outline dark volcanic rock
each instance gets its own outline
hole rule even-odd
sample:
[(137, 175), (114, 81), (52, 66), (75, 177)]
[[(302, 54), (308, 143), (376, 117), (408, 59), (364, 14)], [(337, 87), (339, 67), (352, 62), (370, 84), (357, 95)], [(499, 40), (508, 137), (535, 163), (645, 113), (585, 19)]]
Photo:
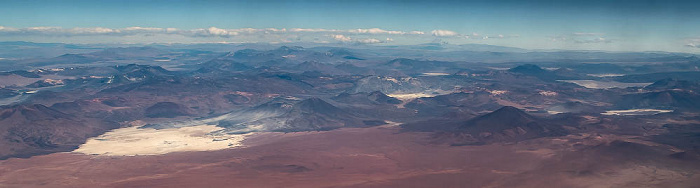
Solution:
[(145, 109), (145, 115), (146, 117), (155, 118), (172, 118), (180, 116), (187, 116), (191, 114), (189, 108), (183, 105), (171, 102), (159, 102)]
[(524, 64), (526, 65), (521, 65), (510, 69), (507, 71), (511, 72), (536, 77), (542, 80), (548, 81), (552, 81), (562, 79), (570, 79), (577, 76), (574, 73), (565, 69), (560, 69), (556, 71), (551, 71), (543, 69), (537, 65), (529, 64)]
[(367, 105), (371, 104), (375, 105), (380, 104), (391, 104), (393, 105), (402, 103), (401, 101), (395, 98), (387, 96), (387, 95), (379, 91), (375, 91), (370, 93), (362, 92), (352, 94), (346, 93), (342, 93), (332, 98), (335, 101), (343, 103), (352, 104), (363, 104)]
[(666, 79), (664, 79), (657, 81), (652, 84), (645, 87), (644, 88), (644, 89), (651, 90), (669, 90), (673, 89), (686, 90), (691, 90), (696, 91), (700, 90), (700, 83), (693, 81), (681, 80), (670, 78)]
[(26, 87), (33, 88), (49, 87), (54, 86), (60, 85), (64, 85), (64, 83), (62, 80), (58, 80), (47, 79), (43, 80), (40, 80), (26, 86)]
[(240, 105), (241, 104), (245, 104), (250, 102), (250, 98), (243, 95), (235, 94), (227, 94), (223, 96), (226, 99), (230, 102), (234, 104)]
[(386, 123), (384, 121), (368, 118), (346, 111), (318, 98), (312, 98), (300, 101), (278, 98), (278, 99), (250, 108), (236, 111), (217, 117), (218, 126), (227, 128), (231, 132), (274, 131), (287, 132), (310, 131), (317, 131), (330, 130), (345, 127), (367, 127), (380, 125)]
[(19, 95), (19, 92), (15, 90), (4, 88), (0, 88), (0, 99), (5, 98), (13, 97)]
[(27, 157), (35, 155), (61, 151), (69, 151), (84, 143), (87, 138), (96, 136), (110, 129), (118, 128), (119, 124), (67, 114), (46, 106), (37, 104), (33, 105), (23, 105), (4, 107), (0, 109), (0, 159), (12, 157)]
[(40, 78), (41, 76), (33, 72), (30, 72), (22, 70), (19, 70), (15, 71), (8, 72), (9, 74), (13, 74), (28, 78)]
[(114, 98), (110, 98), (103, 100), (102, 101), (103, 104), (113, 107), (123, 107), (127, 106), (127, 100), (123, 98), (119, 97), (112, 97)]
[(620, 101), (616, 103), (616, 106), (621, 109), (644, 108), (671, 109), (680, 109), (695, 110), (700, 109), (700, 95), (696, 93), (688, 91), (668, 90), (663, 91), (635, 94), (624, 95)]
[(388, 69), (400, 70), (404, 73), (409, 74), (420, 74), (428, 72), (443, 72), (448, 71), (453, 72), (456, 66), (454, 62), (438, 61), (429, 61), (410, 59), (403, 58), (399, 58), (390, 61), (380, 66), (380, 67)]
[(549, 136), (562, 135), (566, 133), (564, 130), (557, 126), (555, 126), (545, 123), (537, 118), (530, 115), (517, 108), (509, 106), (505, 106), (491, 113), (480, 116), (470, 120), (458, 127), (458, 130), (473, 132), (499, 132), (510, 129), (518, 129), (517, 131), (521, 134), (527, 134), (535, 137), (540, 136)]
[(216, 59), (212, 60), (202, 64), (200, 69), (199, 69), (195, 72), (204, 73), (209, 73), (217, 71), (244, 71), (253, 69), (253, 67), (248, 66), (244, 64), (229, 60), (219, 59)]
[(506, 106), (493, 112), (464, 121), (438, 121), (430, 121), (401, 125), (405, 130), (412, 131), (428, 131), (437, 132), (435, 139), (441, 142), (447, 142), (453, 145), (466, 145), (481, 144), (497, 142), (507, 142), (520, 141), (534, 138), (554, 136), (562, 136), (568, 134), (568, 131), (561, 126), (530, 115), (514, 107)]

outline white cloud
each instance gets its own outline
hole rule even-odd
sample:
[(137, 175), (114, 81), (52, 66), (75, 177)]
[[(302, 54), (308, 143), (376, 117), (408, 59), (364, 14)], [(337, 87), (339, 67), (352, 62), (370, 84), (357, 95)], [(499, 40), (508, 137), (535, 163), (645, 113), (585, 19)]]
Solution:
[(700, 38), (690, 38), (685, 40), (686, 44), (683, 46), (687, 47), (696, 48), (700, 48)]
[(358, 29), (350, 30), (347, 32), (354, 33), (361, 33), (378, 34), (406, 34), (406, 32), (400, 31), (389, 31), (377, 28), (373, 28), (369, 29)]
[(576, 33), (572, 33), (572, 35), (581, 36), (600, 36), (605, 35), (604, 33), (600, 33), (586, 32), (574, 32)]
[(233, 31), (229, 31), (225, 29), (222, 29), (214, 27), (209, 27), (211, 28), (198, 30), (198, 31), (202, 31), (197, 33), (202, 34), (204, 34), (218, 36), (226, 37), (234, 35), (238, 35), (238, 32)]
[(550, 37), (550, 40), (556, 42), (570, 42), (578, 44), (596, 44), (594, 43), (603, 44), (612, 43), (616, 40), (609, 39), (604, 33), (592, 33), (580, 32), (576, 32), (574, 33), (560, 35), (552, 37)]
[[(126, 31), (137, 31), (154, 32), (161, 32), (165, 30), (163, 28), (145, 27), (128, 27), (121, 30)], [(175, 29), (173, 28), (167, 28), (170, 29)]]
[(595, 43), (612, 43), (613, 41), (614, 40), (607, 39), (603, 37), (596, 37), (598, 38), (586, 39), (578, 39), (573, 41), (576, 43), (584, 44)]
[(297, 28), (288, 29), (284, 28), (266, 28), (262, 29), (250, 28), (227, 29), (214, 27), (185, 30), (174, 28), (138, 27), (139, 26), (115, 29), (111, 28), (96, 27), (88, 28), (72, 28), (50, 27), (37, 27), (15, 28), (0, 26), (0, 35), (31, 35), (54, 36), (71, 36), (94, 35), (117, 35), (121, 36), (130, 35), (142, 35), (165, 34), (180, 35), (188, 37), (222, 37), (226, 38), (234, 36), (245, 35), (282, 35), (284, 34), (291, 35), (295, 33), (302, 34), (306, 33), (311, 34), (318, 33), (327, 35), (331, 34), (336, 35), (422, 35), (426, 33), (420, 31), (409, 31), (411, 32), (386, 30), (378, 28), (341, 30), (331, 29)]
[(368, 38), (354, 39), (350, 37), (343, 35), (329, 35), (331, 38), (337, 41), (348, 43), (356, 43), (365, 44), (384, 43), (389, 41), (393, 41), (393, 39), (389, 38), (388, 38), (384, 41), (382, 41), (378, 39), (372, 38)]
[(412, 31), (408, 32), (408, 34), (417, 35), (421, 35), (425, 34), (425, 32), (419, 31)]
[[(298, 28), (239, 28), (231, 29), (215, 27), (188, 29), (149, 27), (138, 26), (119, 28), (90, 27), (84, 28), (36, 27), (16, 28), (0, 26), (0, 37), (21, 39), (29, 36), (46, 38), (51, 41), (62, 40), (75, 41), (79, 39), (84, 41), (108, 39), (112, 41), (119, 41), (128, 40), (120, 37), (129, 35), (132, 40), (155, 42), (198, 41), (253, 42), (303, 42), (336, 41), (346, 43), (369, 44), (394, 42), (403, 43), (407, 41), (418, 41), (436, 38), (442, 38), (454, 40), (466, 40), (499, 39), (517, 37), (519, 35), (508, 35), (502, 34), (496, 35), (462, 34), (448, 30), (433, 30), (428, 33), (421, 31), (410, 31), (388, 30), (376, 28), (342, 29)], [(53, 37), (76, 37), (71, 39), (62, 39)]]
[(337, 32), (338, 30), (319, 29), (300, 28), (294, 28), (290, 29), (290, 31), (295, 32)]
[(15, 28), (3, 27), (5, 26), (0, 26), (0, 32), (15, 32), (19, 30)]
[[(122, 31), (108, 28), (96, 27), (94, 28), (73, 28), (68, 30), (69, 33), (77, 35), (86, 34), (90, 35), (91, 34), (110, 34), (119, 33)], [(56, 30), (60, 30), (60, 28), (56, 28)], [(54, 31), (54, 29), (50, 29), (50, 31)]]
[(24, 30), (33, 31), (54, 31), (62, 29), (59, 27), (29, 27)]
[(175, 33), (179, 31), (179, 29), (175, 28), (166, 28), (165, 31), (167, 33)]
[(434, 30), (430, 32), (433, 36), (442, 37), (447, 37), (460, 35), (458, 33), (453, 31), (447, 30)]
[(373, 38), (369, 38), (365, 39), (359, 39), (355, 40), (355, 42), (365, 44), (384, 43), (383, 42), (383, 41)]
[(353, 41), (352, 40), (352, 38), (342, 35), (331, 35), (332, 38), (338, 41), (347, 42)]

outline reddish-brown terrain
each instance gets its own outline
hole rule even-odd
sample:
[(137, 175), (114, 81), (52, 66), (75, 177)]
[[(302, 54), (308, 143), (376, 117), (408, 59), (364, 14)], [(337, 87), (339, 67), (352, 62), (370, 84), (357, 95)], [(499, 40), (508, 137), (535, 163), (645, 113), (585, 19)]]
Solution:
[(198, 45), (115, 48), (100, 47), (101, 51), (48, 58), (14, 59), (3, 65), (11, 68), (0, 70), (0, 84), (8, 78), (11, 84), (0, 87), (0, 187), (352, 187), (692, 187), (700, 184), (700, 72), (687, 69), (700, 66), (699, 58), (685, 54), (581, 52), (476, 52), (449, 45), (393, 47), (338, 46), (332, 47), (268, 46), (242, 44), (238, 46), (209, 46), (213, 51), (203, 51)]
[(59, 153), (22, 159), (16, 158), (0, 161), (0, 187), (647, 187), (690, 187), (700, 184), (698, 160), (688, 160), (674, 152), (673, 148), (622, 136), (606, 135), (572, 135), (555, 138), (541, 138), (517, 143), (474, 146), (458, 146), (440, 145), (429, 143), (430, 133), (400, 133), (398, 128), (384, 126), (373, 128), (350, 128), (321, 132), (283, 133), (259, 133), (245, 141), (246, 147), (206, 152), (184, 152), (150, 156), (121, 157), (93, 156), (71, 153)]

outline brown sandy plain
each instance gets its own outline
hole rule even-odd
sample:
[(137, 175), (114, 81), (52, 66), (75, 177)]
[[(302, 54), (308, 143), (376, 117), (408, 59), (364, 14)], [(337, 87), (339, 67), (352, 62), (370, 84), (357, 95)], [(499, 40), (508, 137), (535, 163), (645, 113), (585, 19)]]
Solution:
[(452, 146), (434, 143), (429, 133), (402, 132), (396, 127), (376, 127), (372, 128), (347, 128), (322, 132), (282, 133), (257, 133), (245, 140), (243, 147), (215, 151), (183, 152), (146, 156), (99, 156), (74, 153), (57, 153), (25, 159), (11, 159), (0, 161), (0, 187), (229, 187), (448, 187), (674, 187), (691, 187), (700, 185), (698, 161), (669, 157), (676, 149), (630, 137), (579, 134), (555, 138), (542, 138), (516, 143), (475, 146)]

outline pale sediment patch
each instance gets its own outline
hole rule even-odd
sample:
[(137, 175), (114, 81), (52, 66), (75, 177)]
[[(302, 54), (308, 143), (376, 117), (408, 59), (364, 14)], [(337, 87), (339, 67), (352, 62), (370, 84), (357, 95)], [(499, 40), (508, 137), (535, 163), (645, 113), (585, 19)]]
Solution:
[(91, 138), (88, 141), (72, 152), (93, 155), (122, 156), (151, 155), (159, 155), (173, 152), (194, 151), (203, 151), (218, 150), (242, 146), (241, 142), (252, 133), (236, 135), (222, 134), (209, 134), (224, 128), (211, 125), (201, 125), (197, 126), (167, 129), (149, 129), (151, 128), (140, 129), (137, 127), (132, 127), (116, 129), (97, 137)]
[(629, 110), (615, 110), (607, 111), (603, 113), (600, 114), (605, 115), (653, 115), (662, 113), (666, 113), (673, 112), (673, 110), (669, 110), (651, 109), (631, 109)]
[(492, 90), (488, 92), (495, 96), (498, 95), (502, 95), (508, 93), (508, 91), (506, 90)]
[(551, 110), (547, 110), (547, 113), (550, 114), (554, 115), (557, 114), (566, 113), (564, 112)]
[(599, 77), (614, 77), (625, 76), (625, 74), (587, 74), (588, 76)]
[(428, 90), (426, 91), (414, 93), (397, 93), (387, 94), (387, 96), (392, 97), (398, 99), (402, 101), (402, 103), (397, 105), (398, 108), (404, 108), (404, 105), (414, 100), (414, 99), (426, 97), (435, 97), (433, 96), (448, 94), (453, 92), (455, 91), (439, 90)]
[(432, 97), (436, 95), (432, 95), (425, 93), (407, 93), (405, 94), (388, 94), (386, 95), (403, 101), (417, 99), (415, 98), (428, 97)]
[(402, 124), (404, 123), (389, 121), (390, 120), (385, 120), (386, 124), (381, 126), (384, 127), (398, 127)]
[(451, 75), (447, 73), (435, 72), (425, 72), (427, 73), (422, 73), (422, 76), (442, 76)]
[(417, 98), (426, 97), (432, 97), (436, 95), (432, 95), (425, 93), (407, 93), (405, 94), (387, 94), (387, 96), (392, 97), (398, 99), (402, 101), (401, 103), (397, 105), (397, 108), (405, 108), (404, 106), (408, 103)]
[(558, 94), (557, 92), (551, 91), (540, 91), (539, 94), (543, 96), (557, 96)]
[(639, 87), (643, 87), (653, 84), (651, 83), (627, 83), (611, 81), (607, 81), (585, 80), (559, 80), (557, 81), (572, 83), (576, 84), (583, 87), (594, 89), (603, 89), (618, 88)]

